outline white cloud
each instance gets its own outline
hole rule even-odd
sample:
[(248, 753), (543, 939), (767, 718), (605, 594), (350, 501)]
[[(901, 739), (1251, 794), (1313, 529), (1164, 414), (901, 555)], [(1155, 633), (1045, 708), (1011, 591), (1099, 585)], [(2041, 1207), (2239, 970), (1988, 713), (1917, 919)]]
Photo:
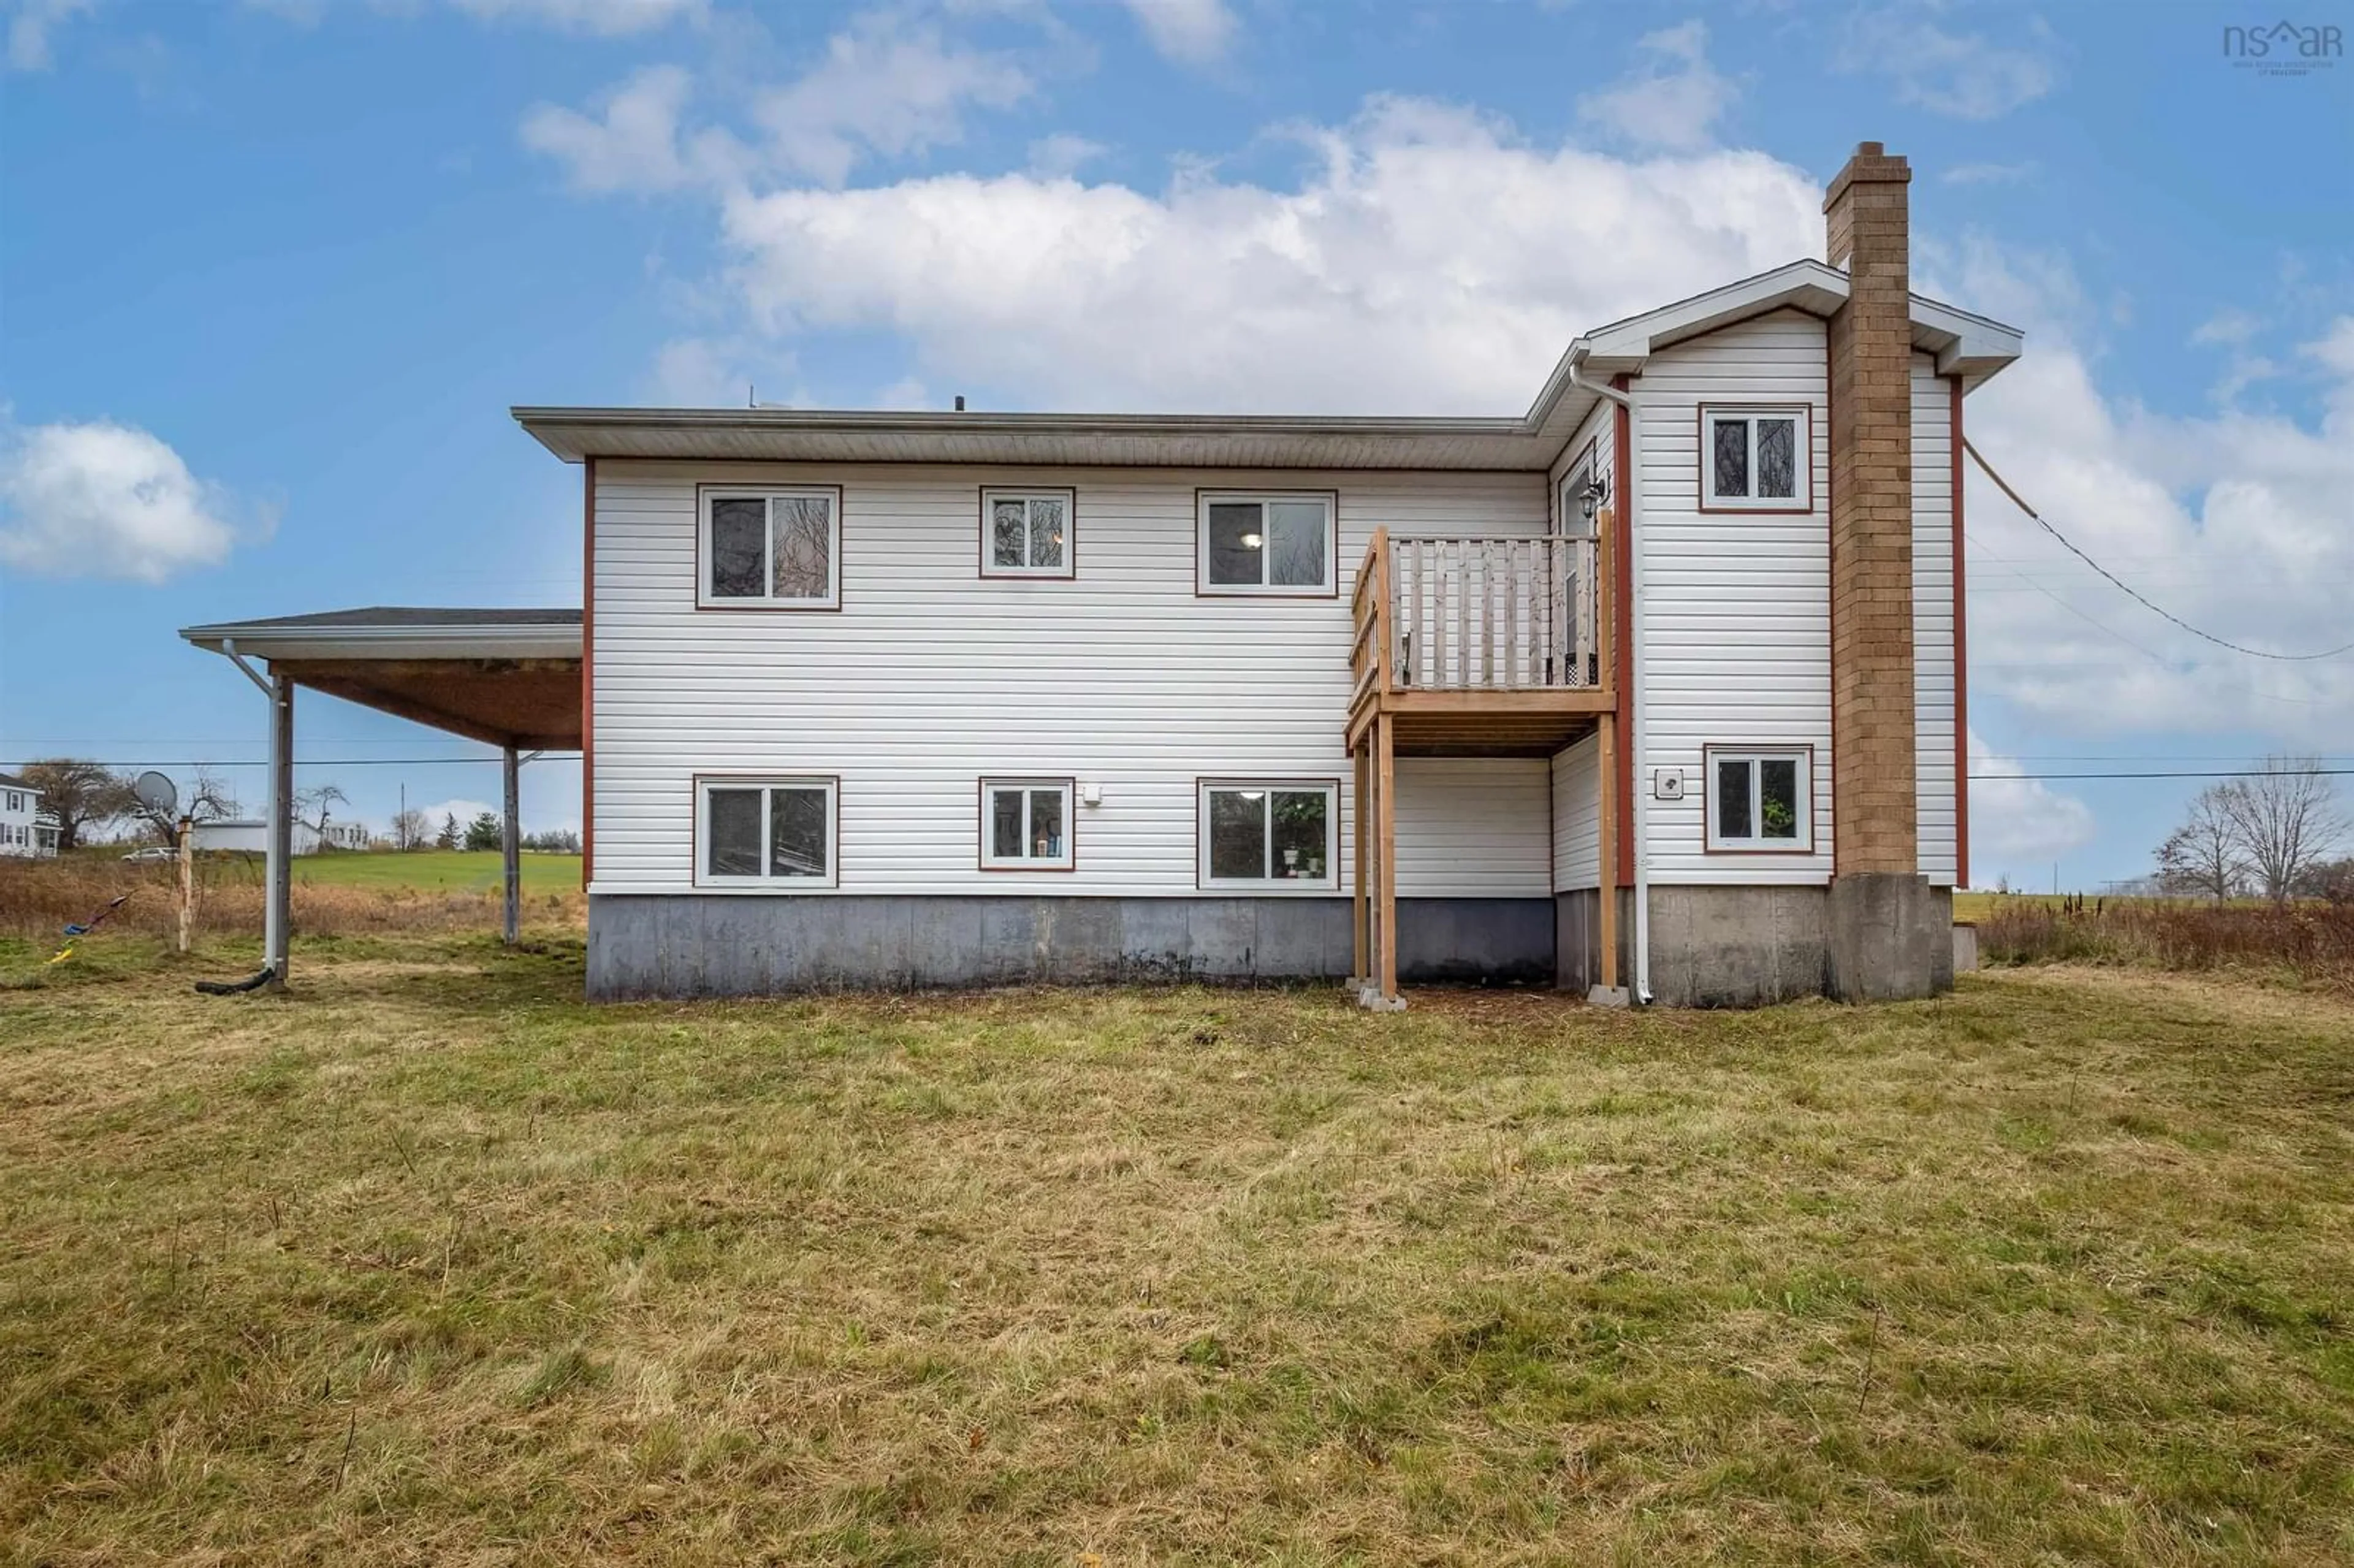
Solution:
[(1028, 168), (1033, 175), (1050, 179), (1073, 177), (1080, 167), (1105, 155), (1108, 150), (1103, 144), (1072, 134), (1057, 133), (1032, 142), (1028, 150)]
[(1937, 24), (1946, 8), (1938, 0), (1913, 0), (1850, 16), (1833, 60), (1835, 69), (1850, 73), (1884, 76), (1893, 82), (1899, 101), (1939, 113), (1972, 120), (1993, 119), (2049, 93), (2057, 84), (2056, 40), (2041, 19), (2031, 16), (2014, 24), (2007, 20), (2017, 13), (2000, 13), (2009, 34), (1999, 41), (1978, 33), (1955, 34)]
[(523, 23), (548, 26), (565, 31), (601, 37), (625, 36), (663, 27), (679, 20), (705, 14), (705, 0), (451, 0), (457, 8), (484, 21)]
[(427, 832), (430, 835), (439, 833), (446, 821), (453, 818), (461, 837), (466, 827), (480, 815), (487, 813), (496, 818), (504, 816), (501, 809), (487, 802), (462, 798), (451, 799), (416, 808), (422, 815)]
[(1380, 99), (1348, 126), (1305, 133), (1319, 161), (1290, 190), (1186, 173), (1161, 195), (1019, 175), (918, 178), (876, 188), (727, 193), (722, 231), (735, 260), (729, 276), (757, 327), (784, 336), (820, 331), (882, 331), (907, 338), (928, 382), (993, 391), (1034, 406), (1500, 413), (1523, 408), (1564, 344), (1580, 330), (1820, 249), (1819, 191), (1805, 173), (1754, 152), (1628, 161), (1581, 150), (1528, 147), (1493, 121), (1424, 101)]
[(6, 429), (0, 441), (0, 563), (28, 572), (56, 577), (92, 577), (161, 583), (182, 570), (221, 563), (239, 538), (237, 503), (222, 487), (195, 477), (171, 446), (141, 429), (101, 420)]
[(1577, 107), (1580, 122), (1596, 125), (1637, 146), (1692, 152), (1712, 143), (1713, 123), (1739, 95), (1739, 84), (1717, 72), (1707, 58), (1707, 27), (1702, 20), (1694, 19), (1643, 36), (1636, 45), (1645, 62), (1610, 88), (1580, 98)]
[(655, 192), (677, 188), (717, 175), (730, 165), (729, 141), (716, 132), (683, 150), (678, 116), (694, 86), (690, 73), (678, 66), (662, 65), (644, 69), (604, 94), (596, 116), (546, 103), (526, 112), (520, 132), (525, 145), (561, 163), (575, 188), (587, 192)]
[[(1920, 278), (1923, 288), (2030, 328), (2025, 357), (1967, 404), (1969, 439), (2028, 501), (2089, 555), (2175, 615), (2227, 640), (2283, 654), (2317, 652), (2349, 641), (2354, 554), (2347, 498), (2354, 493), (2354, 317), (2338, 317), (2297, 355), (2320, 393), (2310, 418), (2225, 406), (2203, 414), (2167, 415), (2101, 391), (2082, 320), (2088, 313), (2064, 271), (1979, 241), (1944, 260), (1953, 279)], [(2214, 646), (2131, 601), (2026, 519), (1973, 467), (1966, 493), (1970, 560), (1972, 680), (2063, 732), (2260, 734), (2283, 746), (2327, 747), (2354, 726), (2354, 656), (2305, 663), (2260, 660)]]
[(51, 33), (77, 16), (86, 16), (95, 9), (96, 0), (20, 0), (10, 20), (7, 37), (7, 61), (11, 69), (22, 71), (48, 70), (55, 64)]
[(933, 28), (900, 26), (887, 16), (869, 14), (828, 39), (822, 58), (797, 80), (753, 91), (748, 108), (761, 132), (745, 139), (714, 125), (692, 130), (682, 122), (684, 110), (707, 96), (689, 71), (672, 64), (643, 69), (599, 96), (593, 114), (544, 102), (526, 112), (519, 131), (525, 145), (559, 162), (575, 187), (588, 192), (662, 192), (691, 185), (734, 186), (764, 174), (841, 185), (864, 157), (906, 157), (960, 140), (965, 114), (974, 108), (1011, 108), (1032, 91), (1030, 78), (1007, 57), (953, 46)]
[(2092, 842), (2098, 829), (2093, 811), (2082, 800), (2052, 789), (2044, 783), (2023, 777), (2024, 769), (2017, 760), (1995, 754), (1974, 729), (1969, 733), (1969, 826), (1975, 870), (1973, 880), (1983, 884), (2006, 863), (2032, 866), (2046, 863)]
[(1161, 55), (1182, 64), (1199, 66), (1214, 63), (1225, 54), (1236, 31), (1236, 20), (1222, 0), (1123, 0)]
[(1029, 96), (1030, 78), (1005, 56), (954, 47), (930, 27), (910, 27), (886, 16), (866, 15), (829, 38), (823, 61), (797, 81), (761, 95), (753, 112), (770, 136), (766, 151), (779, 169), (837, 185), (846, 180), (856, 163), (870, 153), (898, 158), (960, 140), (963, 115), (970, 107), (1005, 109)]

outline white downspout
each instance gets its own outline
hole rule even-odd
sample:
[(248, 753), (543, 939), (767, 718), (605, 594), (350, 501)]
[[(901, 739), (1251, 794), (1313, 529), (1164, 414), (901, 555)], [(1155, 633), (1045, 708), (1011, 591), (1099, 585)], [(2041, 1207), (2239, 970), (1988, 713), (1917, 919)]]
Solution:
[(1649, 983), (1649, 931), (1648, 843), (1649, 792), (1643, 786), (1646, 726), (1641, 694), (1645, 671), (1643, 652), (1645, 555), (1640, 544), (1644, 513), (1640, 503), (1643, 428), (1640, 407), (1635, 396), (1585, 379), (1573, 361), (1567, 376), (1571, 384), (1611, 401), (1627, 411), (1629, 431), (1628, 472), (1614, 476), (1620, 503), (1628, 521), (1627, 545), (1629, 556), (1629, 689), (1621, 695), (1632, 715), (1628, 766), (1632, 782), (1634, 1001), (1646, 1006), (1653, 1000)]

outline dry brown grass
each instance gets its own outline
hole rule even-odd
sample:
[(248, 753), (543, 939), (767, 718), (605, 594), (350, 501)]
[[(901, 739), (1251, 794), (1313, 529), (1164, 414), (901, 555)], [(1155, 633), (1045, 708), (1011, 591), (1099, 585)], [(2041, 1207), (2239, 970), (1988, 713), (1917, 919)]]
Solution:
[[(131, 900), (110, 916), (108, 925), (135, 931), (169, 934), (176, 926), (175, 868), (168, 863), (132, 863), (109, 856), (80, 855), (50, 860), (0, 859), (0, 933), (39, 940), (58, 939), (65, 924), (86, 922), (114, 896), (128, 893)], [(297, 879), (291, 894), (296, 932), (318, 935), (496, 929), (501, 915), (498, 894), (416, 887), (338, 885)], [(210, 937), (258, 934), (262, 927), (264, 891), (257, 864), (242, 858), (205, 857), (198, 861), (197, 930)], [(578, 926), (585, 923), (585, 899), (578, 892), (534, 891), (525, 896), (529, 919)]]
[(25, 1562), (658, 1563), (2340, 1563), (2354, 1555), (2353, 1010), (2326, 998), (2128, 972), (2012, 972), (1927, 1005), (1704, 1014), (1595, 1012), (1544, 995), (1420, 993), (1404, 1015), (1361, 1014), (1329, 991), (1105, 991), (585, 1008), (577, 946), (512, 957), (483, 941), (356, 938), (306, 947), (292, 996), (200, 1001), (175, 970), (74, 971), (0, 1004), (0, 1539)]
[(2129, 899), (2084, 900), (2079, 906), (2038, 899), (2002, 898), (1976, 920), (1981, 957), (1993, 964), (2120, 963), (2195, 972), (2222, 970), (2275, 978), (2354, 994), (2354, 905), (2301, 902), (2282, 906)]

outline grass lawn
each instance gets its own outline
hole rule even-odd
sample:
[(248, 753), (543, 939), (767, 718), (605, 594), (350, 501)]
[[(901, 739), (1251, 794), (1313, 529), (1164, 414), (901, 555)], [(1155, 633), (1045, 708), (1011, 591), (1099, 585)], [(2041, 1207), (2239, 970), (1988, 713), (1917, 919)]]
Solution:
[[(577, 944), (513, 956), (481, 939), (316, 939), (299, 948), (293, 995), (206, 1001), (135, 938), (0, 993), (0, 1552), (26, 1562), (500, 1563), (2343, 1563), (2354, 1557), (2354, 1009), (2296, 992), (2112, 970), (1978, 976), (1937, 1003), (1717, 1014), (1604, 1012), (1543, 995), (1419, 992), (1405, 1014), (1362, 1014), (1331, 991), (1100, 991), (586, 1008)], [(31, 947), (0, 942), (0, 979), (31, 974)], [(251, 952), (219, 951), (196, 969), (240, 972)]]
[[(293, 862), (293, 875), (299, 883), (376, 889), (405, 889), (476, 892), (498, 888), (502, 880), (502, 857), (497, 851), (481, 852), (425, 850), (404, 853), (342, 853), (297, 857)], [(519, 858), (523, 889), (526, 894), (577, 892), (580, 885), (582, 861), (579, 855), (525, 853)]]

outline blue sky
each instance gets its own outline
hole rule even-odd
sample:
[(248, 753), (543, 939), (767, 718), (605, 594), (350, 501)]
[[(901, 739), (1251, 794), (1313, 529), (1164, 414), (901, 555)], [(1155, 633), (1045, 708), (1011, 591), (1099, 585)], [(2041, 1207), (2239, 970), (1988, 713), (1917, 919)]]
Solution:
[[(2354, 599), (2354, 60), (2282, 76), (2224, 57), (2243, 6), (1313, 5), (1270, 0), (967, 0), (824, 8), (690, 0), (265, 0), (243, 5), (24, 0), (0, 7), (0, 765), (63, 750), (131, 763), (209, 761), (257, 801), (263, 715), (242, 679), (172, 635), (188, 622), (375, 603), (577, 604), (579, 481), (512, 427), (509, 404), (774, 400), (833, 407), (1242, 408), (1516, 413), (1577, 330), (1820, 247), (1816, 190), (1861, 138), (1912, 157), (1916, 286), (2028, 328), (2029, 357), (1970, 405), (1980, 448), (2084, 546), (2158, 601), (2233, 640), (2292, 652), (2347, 641)], [(2019, 774), (2230, 767), (2282, 748), (2354, 758), (2354, 660), (2267, 664), (2202, 645), (2124, 599), (1974, 484), (1970, 503), (1976, 879), (2084, 886), (2137, 873), (2194, 781), (2029, 780)], [(305, 782), (338, 782), (359, 815), (495, 798), (495, 768), (408, 762), (482, 750), (319, 697), (302, 715)], [(551, 760), (526, 771), (527, 826), (578, 822), (578, 768)]]

